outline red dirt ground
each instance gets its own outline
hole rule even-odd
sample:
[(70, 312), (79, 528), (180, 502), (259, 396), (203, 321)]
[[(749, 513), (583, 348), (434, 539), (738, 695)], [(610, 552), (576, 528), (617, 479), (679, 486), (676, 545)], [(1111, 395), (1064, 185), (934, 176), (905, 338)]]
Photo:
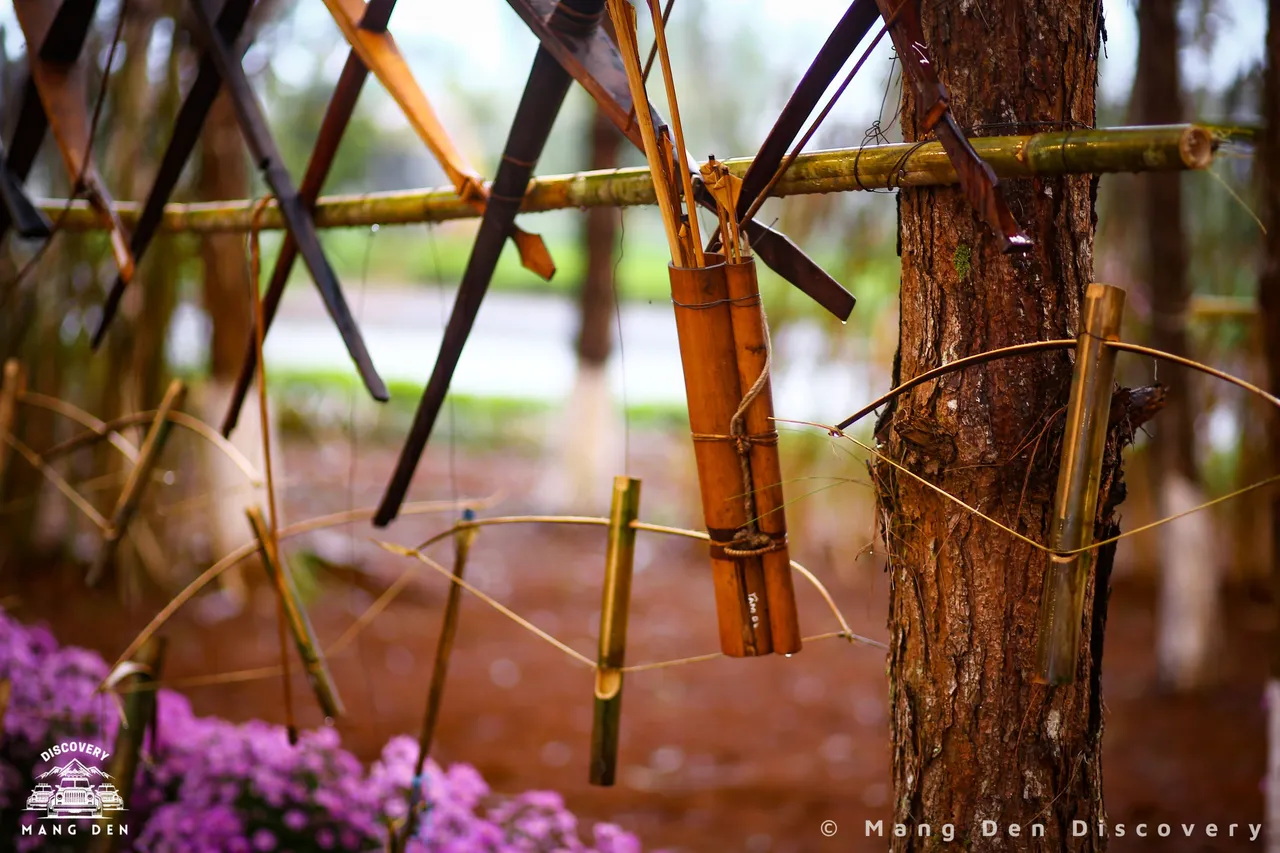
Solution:
[[(649, 848), (752, 853), (884, 849), (884, 840), (866, 838), (862, 822), (889, 815), (885, 661), (883, 650), (831, 640), (813, 643), (791, 659), (717, 660), (627, 676), (618, 785), (608, 790), (586, 784), (592, 705), (592, 672), (471, 597), (465, 598), (434, 756), (440, 761), (473, 763), (497, 790), (557, 789), (585, 820), (608, 819), (638, 833)], [(1260, 699), (1271, 620), (1265, 599), (1236, 591), (1229, 600), (1228, 636), (1217, 689), (1189, 699), (1163, 696), (1154, 688), (1152, 590), (1124, 584), (1114, 591), (1105, 660), (1107, 809), (1114, 823), (1259, 822), (1263, 811), (1259, 784), (1264, 772), (1264, 717)], [(331, 662), (349, 713), (338, 725), (346, 746), (370, 760), (390, 736), (418, 730), (445, 591), (443, 579), (425, 574), (409, 595), (386, 610), (348, 651)], [(587, 655), (594, 656), (604, 533), (590, 528), (511, 526), (483, 530), (467, 574), (477, 585)], [(685, 540), (643, 536), (637, 555), (628, 656), (635, 664), (696, 654), (717, 648), (711, 587), (701, 549)], [(113, 659), (156, 608), (125, 614), (109, 593), (88, 594), (72, 573), (32, 582), (0, 577), (0, 595), (17, 594), (19, 618), (48, 620), (62, 641), (90, 647)], [(166, 629), (172, 645), (165, 674), (171, 679), (271, 664), (277, 649), (273, 599), (260, 586), (245, 613), (208, 627), (186, 610)], [(888, 584), (873, 558), (855, 561), (857, 530), (840, 565), (798, 543), (794, 555), (825, 580), (856, 631), (883, 640)], [(517, 453), (460, 454), (457, 463), (459, 495), (528, 494), (538, 476), (534, 461)], [(197, 713), (283, 722), (279, 680), (188, 689)], [(669, 482), (666, 452), (659, 446), (634, 464), (646, 478), (642, 517), (678, 524), (687, 497)], [(372, 598), (336, 582), (310, 608), (321, 639), (331, 643)], [(1226, 851), (1252, 846), (1246, 840), (1197, 836), (1192, 840), (1126, 838), (1112, 843), (1116, 850)], [(394, 457), (385, 450), (369, 450), (361, 457), (356, 505), (371, 504)], [(294, 493), (287, 504), (290, 518), (348, 507), (348, 494)], [(812, 589), (800, 591), (802, 621), (809, 635), (833, 630), (835, 621)], [(437, 517), (408, 519), (378, 534), (402, 543), (416, 543), (448, 522)], [(419, 477), (415, 497), (446, 496), (447, 468), (433, 461)], [(411, 565), (407, 560), (361, 547), (371, 570), (389, 578)], [(294, 701), (306, 726), (321, 723), (303, 680), (295, 678)], [(287, 468), (317, 464), (312, 450), (290, 448)], [(493, 513), (537, 512), (533, 502), (508, 500)], [(818, 828), (826, 820), (837, 821), (837, 836), (824, 839)]]

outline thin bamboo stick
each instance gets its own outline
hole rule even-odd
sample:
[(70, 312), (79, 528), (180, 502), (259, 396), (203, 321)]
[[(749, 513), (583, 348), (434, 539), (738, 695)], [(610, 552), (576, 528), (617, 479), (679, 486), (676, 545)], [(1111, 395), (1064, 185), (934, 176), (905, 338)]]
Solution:
[[(433, 742), (458, 623), (462, 586), (456, 582), (450, 584), (439, 637), (419, 742), (419, 752), (415, 767), (412, 796), (397, 849), (406, 850), (408, 839), (413, 836), (421, 800), (421, 776)], [(478, 527), (468, 526), (456, 529), (454, 533), (455, 551), (452, 577), (459, 580), (463, 579), (471, 547), (479, 531)], [(463, 521), (474, 521), (474, 510), (465, 509)]]
[(280, 560), (261, 509), (253, 505), (245, 511), (252, 527), (263, 563), (283, 603), (289, 627), (293, 635), (298, 652), (319, 705), (327, 718), (335, 718), (344, 714), (343, 705), (312, 626), (302, 605), (291, 572)]
[[(0, 435), (12, 435), (15, 427), (18, 401), (24, 389), (25, 381), (25, 372), (20, 362), (15, 358), (10, 358), (4, 363), (3, 375), (0, 379)], [(10, 448), (7, 442), (0, 441), (0, 495), (2, 495)]]
[(757, 528), (779, 547), (760, 556), (766, 587), (773, 651), (780, 654), (792, 654), (801, 650), (801, 637), (792, 579), (784, 508), (785, 504), (770, 379), (770, 349), (766, 322), (761, 301), (754, 258), (748, 256), (742, 262), (726, 264), (728, 296), (740, 386), (745, 394), (758, 382), (762, 382), (759, 392), (745, 409), (744, 434), (748, 439), (751, 480), (751, 496)]
[[(674, 147), (670, 153), (687, 151), (678, 107), (677, 98), (665, 33), (665, 20), (657, 2), (653, 0), (647, 0), (653, 23), (655, 39), (671, 116), (671, 126), (674, 137)], [(695, 267), (706, 266), (697, 216), (691, 174), (685, 163), (680, 163), (674, 168), (678, 173), (687, 213), (686, 222), (688, 245), (686, 249), (686, 256)], [(633, 101), (640, 102), (633, 97)]]
[(161, 454), (171, 430), (170, 412), (180, 406), (186, 391), (185, 385), (181, 380), (173, 379), (156, 413), (139, 452), (138, 458), (119, 496), (97, 557), (86, 579), (88, 586), (94, 586), (113, 561), (118, 545), (139, 505), (146, 487), (151, 482), (151, 473)]
[[(167, 643), (164, 637), (154, 637), (141, 647), (133, 660), (141, 668), (122, 679), (119, 685), (123, 694), (123, 723), (118, 730), (111, 757), (108, 772), (126, 809), (130, 807), (132, 793), (145, 735), (149, 727), (152, 732), (152, 748), (155, 748), (155, 728), (157, 692), (144, 686), (160, 681)], [(104, 834), (97, 837), (94, 849), (95, 853), (110, 853), (121, 848), (122, 835)]]
[[(1003, 179), (1072, 174), (1200, 170), (1212, 165), (1220, 138), (1209, 125), (1173, 125), (1090, 129), (970, 139), (975, 151)], [(902, 187), (940, 186), (958, 183), (956, 173), (939, 142), (898, 144), (837, 149), (800, 155), (770, 192), (777, 197)], [(323, 197), (317, 203), (314, 222), (319, 229), (450, 221), (478, 217), (472, 205), (459, 199), (453, 187)], [(525, 213), (575, 208), (652, 205), (656, 198), (648, 167), (545, 176), (531, 181), (520, 210)], [(166, 231), (199, 233), (248, 232), (252, 226), (254, 199), (166, 205), (162, 226)], [(101, 230), (96, 212), (82, 201), (38, 199), (41, 209), (54, 216), (66, 212), (60, 228), (70, 231)], [(263, 212), (261, 230), (280, 230), (284, 226), (274, 199)], [(117, 202), (116, 208), (125, 224), (134, 224), (142, 207), (136, 202)], [(721, 161), (739, 178), (746, 174), (751, 157)], [(1233, 139), (1253, 133), (1244, 127)]]
[(619, 739), (625, 651), (636, 531), (631, 525), (638, 517), (641, 480), (619, 475), (614, 479), (601, 607), (601, 622), (594, 694), (594, 712), (589, 773), (590, 785), (612, 786), (615, 780)]
[(741, 462), (730, 432), (731, 422), (742, 400), (724, 264), (720, 255), (707, 254), (709, 266), (697, 269), (669, 266), (673, 302), (705, 522), (713, 543), (710, 550), (721, 646), (726, 655), (739, 657), (769, 654), (773, 650), (763, 569), (759, 557), (735, 558), (725, 554), (724, 547), (748, 521), (744, 507)]
[[(634, 103), (638, 105), (636, 113), (653, 186), (661, 186), (660, 179), (670, 177), (664, 166), (660, 153), (658, 140), (648, 103), (639, 57), (636, 33), (636, 12), (626, 0), (607, 0), (606, 8), (618, 37), (619, 48)], [(667, 192), (657, 191), (655, 199), (660, 209), (671, 256), (674, 262), (683, 265), (688, 263), (679, 235), (679, 215), (673, 198)]]
[[(1092, 540), (1102, 464), (1114, 379), (1116, 352), (1107, 342), (1118, 340), (1123, 314), (1125, 291), (1112, 286), (1091, 284), (1086, 291), (1068, 407), (1049, 546), (1056, 551), (1073, 551), (1088, 546)], [(1075, 679), (1085, 592), (1092, 558), (1091, 552), (1050, 555), (1044, 578), (1040, 613), (1036, 681), (1053, 685), (1068, 684)]]

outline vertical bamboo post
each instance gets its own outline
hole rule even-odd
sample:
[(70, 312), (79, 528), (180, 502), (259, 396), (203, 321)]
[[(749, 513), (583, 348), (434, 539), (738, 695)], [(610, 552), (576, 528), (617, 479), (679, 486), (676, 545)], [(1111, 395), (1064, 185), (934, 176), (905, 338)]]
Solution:
[[(121, 680), (121, 686), (131, 688), (123, 692), (123, 722), (118, 730), (107, 772), (115, 786), (126, 810), (129, 806), (145, 735), (149, 725), (152, 730), (152, 748), (156, 747), (154, 725), (157, 697), (153, 684), (159, 681), (166, 649), (166, 638), (153, 636), (142, 645), (132, 660), (141, 668)], [(95, 853), (109, 853), (120, 848), (122, 835), (99, 835), (94, 848)]]
[(186, 389), (182, 380), (174, 379), (170, 384), (139, 450), (138, 458), (128, 477), (115, 506), (109, 525), (104, 534), (102, 546), (87, 578), (87, 585), (94, 586), (112, 562), (120, 541), (127, 529), (130, 521), (138, 508), (154, 467), (160, 456), (171, 430), (170, 413), (181, 405)]
[[(1085, 295), (1066, 420), (1049, 546), (1056, 552), (1068, 552), (1087, 547), (1092, 541), (1100, 484), (1102, 460), (1112, 398), (1116, 353), (1106, 342), (1118, 340), (1126, 292), (1113, 286), (1090, 284)], [(1036, 681), (1054, 686), (1074, 682), (1082, 623), (1085, 590), (1092, 561), (1091, 552), (1069, 554), (1051, 553), (1045, 573), (1040, 610)]]
[(710, 549), (721, 645), (724, 655), (738, 657), (770, 654), (773, 649), (763, 568), (759, 557), (734, 558), (725, 554), (724, 547), (748, 521), (743, 503), (741, 463), (729, 427), (742, 399), (723, 257), (707, 253), (708, 267), (692, 269), (669, 265), (669, 274), (705, 523), (712, 542)]
[[(16, 424), (17, 405), (24, 390), (25, 373), (20, 362), (15, 358), (10, 358), (4, 362), (2, 379), (0, 377), (0, 436), (13, 435)], [(0, 440), (0, 496), (3, 496), (3, 489), (9, 454), (11, 449), (8, 442)]]
[(346, 713), (312, 626), (300, 602), (300, 597), (291, 573), (281, 561), (273, 546), (267, 524), (260, 507), (254, 506), (245, 510), (258, 544), (261, 559), (283, 605), (287, 622), (295, 640), (295, 644), (320, 707), (327, 718), (335, 718)]
[(726, 263), (727, 289), (740, 385), (745, 396), (757, 382), (763, 385), (745, 411), (745, 435), (749, 444), (752, 496), (758, 530), (774, 542), (774, 549), (761, 555), (768, 605), (773, 651), (780, 654), (790, 654), (800, 651), (802, 644), (795, 599), (787, 536), (784, 496), (770, 379), (770, 347), (754, 258), (746, 255), (739, 263)]
[(641, 481), (627, 476), (618, 476), (614, 478), (602, 598), (598, 657), (594, 693), (594, 710), (589, 777), (590, 785), (613, 786), (615, 778), (619, 737), (623, 679), (622, 668), (625, 664), (625, 651), (636, 532), (632, 524), (638, 516)]

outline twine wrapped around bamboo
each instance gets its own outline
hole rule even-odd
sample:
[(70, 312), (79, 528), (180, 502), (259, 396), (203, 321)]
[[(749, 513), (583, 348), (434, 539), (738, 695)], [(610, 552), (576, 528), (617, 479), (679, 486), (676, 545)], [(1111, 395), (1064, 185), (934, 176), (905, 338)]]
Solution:
[(1062, 452), (1049, 544), (1056, 553), (1050, 554), (1045, 573), (1040, 609), (1036, 681), (1053, 685), (1069, 684), (1075, 680), (1085, 594), (1093, 553), (1079, 550), (1092, 542), (1117, 353), (1107, 342), (1118, 340), (1126, 292), (1113, 286), (1090, 284), (1085, 294), (1062, 445)]
[(706, 254), (706, 268), (668, 267), (705, 523), (712, 542), (710, 549), (721, 645), (724, 654), (735, 657), (765, 655), (773, 651), (767, 591), (761, 557), (734, 557), (724, 553), (748, 520), (744, 506), (741, 462), (731, 430), (731, 423), (743, 397), (736, 354), (725, 264), (719, 255)]
[(754, 257), (746, 256), (739, 262), (725, 264), (727, 291), (740, 385), (746, 405), (740, 425), (731, 424), (731, 429), (746, 445), (751, 487), (749, 496), (752, 509), (747, 521), (754, 521), (762, 540), (757, 547), (764, 550), (760, 557), (764, 574), (773, 649), (774, 653), (793, 654), (802, 647), (789, 555), (777, 431), (772, 420), (774, 413), (770, 379), (771, 359), (766, 318), (763, 311)]

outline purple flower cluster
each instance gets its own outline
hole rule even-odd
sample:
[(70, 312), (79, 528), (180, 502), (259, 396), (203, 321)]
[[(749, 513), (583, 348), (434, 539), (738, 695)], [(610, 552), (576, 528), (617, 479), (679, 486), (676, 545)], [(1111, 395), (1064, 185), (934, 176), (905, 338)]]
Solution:
[[(368, 772), (352, 754), (340, 748), (338, 733), (328, 728), (302, 733), (296, 746), (289, 745), (284, 728), (255, 721), (237, 725), (215, 718), (196, 718), (184, 696), (162, 689), (157, 696), (157, 741), (149, 742), (126, 813), (130, 837), (123, 848), (138, 853), (258, 853), (320, 851), (355, 853), (386, 850), (389, 836), (403, 825), (411, 803), (416, 804), (414, 831), (405, 853), (641, 853), (638, 839), (613, 824), (595, 823), (590, 846), (580, 839), (578, 822), (556, 792), (530, 792), (513, 797), (494, 795), (474, 767), (459, 763), (443, 769), (430, 760), (415, 786), (416, 743), (408, 737), (394, 737)], [(82, 830), (78, 840), (22, 835), (22, 826), (36, 826), (39, 812), (23, 811), (34, 776), (61, 760), (41, 761), (40, 753), (55, 743), (78, 739), (111, 749), (119, 719), (111, 698), (94, 692), (108, 668), (96, 654), (77, 648), (60, 648), (46, 629), (21, 625), (0, 611), (0, 679), (8, 679), (13, 688), (0, 733), (0, 847), (47, 851), (85, 849), (89, 837)]]

